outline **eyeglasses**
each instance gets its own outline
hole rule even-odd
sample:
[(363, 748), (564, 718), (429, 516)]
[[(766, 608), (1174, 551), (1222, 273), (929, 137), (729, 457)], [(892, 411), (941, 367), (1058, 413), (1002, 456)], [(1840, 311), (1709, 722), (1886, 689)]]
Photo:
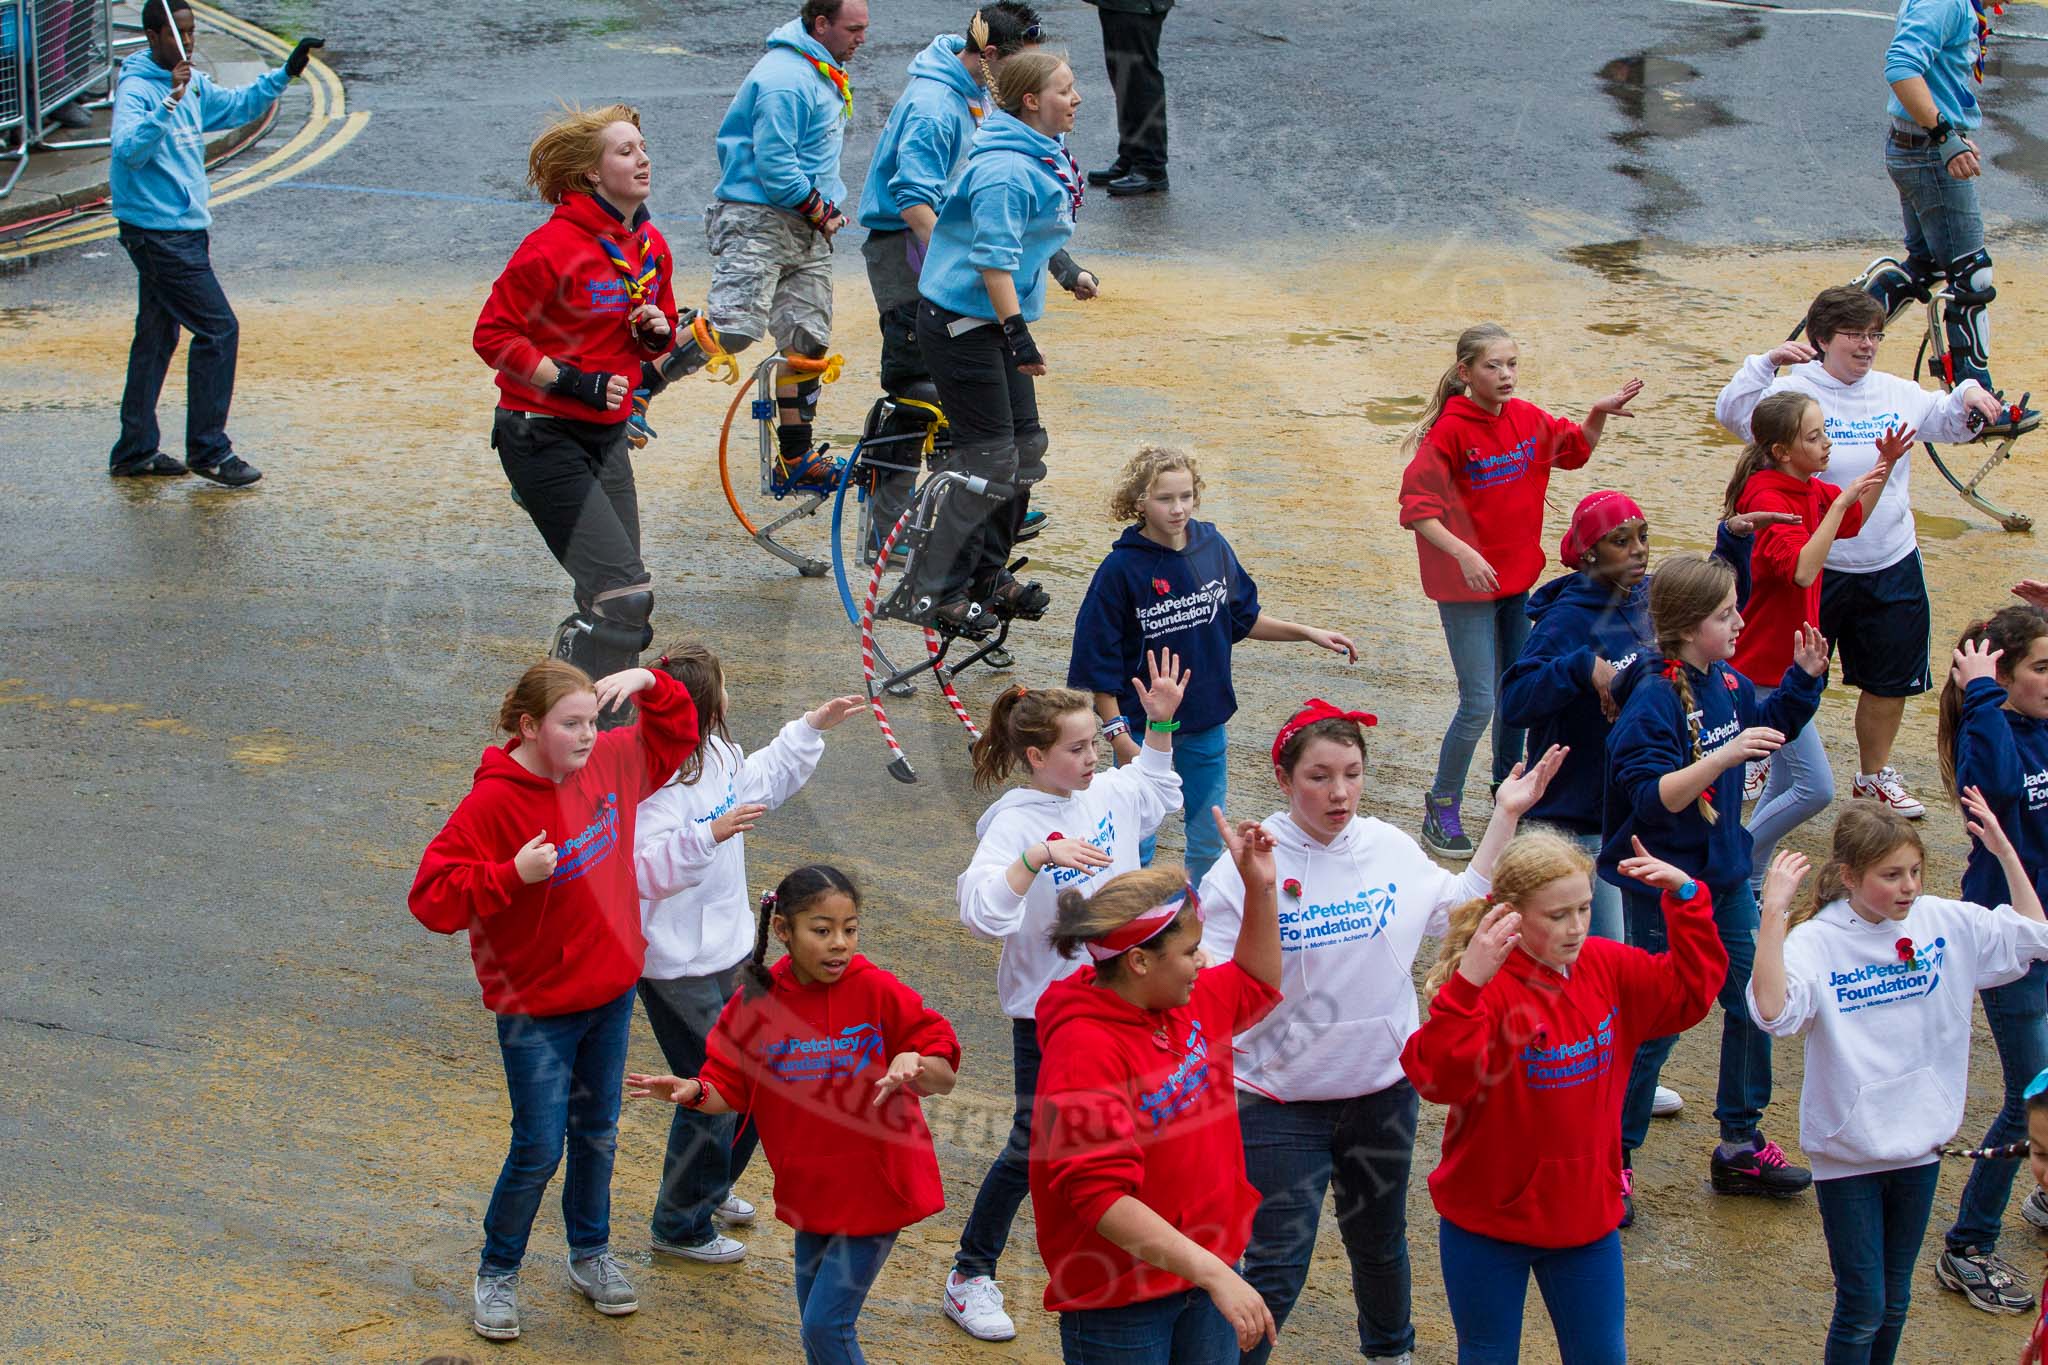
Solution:
[(2023, 1099), (2030, 1101), (2048, 1091), (2048, 1070), (2043, 1070), (2030, 1081), (2023, 1092)]
[(1885, 337), (1885, 332), (1881, 329), (1866, 331), (1843, 330), (1834, 334), (1839, 338), (1854, 340), (1861, 339), (1870, 341), (1874, 345), (1881, 345)]

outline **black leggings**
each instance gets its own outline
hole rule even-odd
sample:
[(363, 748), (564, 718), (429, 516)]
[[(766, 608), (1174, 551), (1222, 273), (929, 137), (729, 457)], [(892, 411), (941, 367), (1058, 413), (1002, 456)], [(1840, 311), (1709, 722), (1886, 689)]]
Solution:
[[(1039, 420), (1033, 378), (1020, 372), (999, 327), (991, 322), (954, 335), (946, 329), (962, 317), (921, 299), (917, 316), (918, 340), (950, 428), (952, 454), (948, 469), (1010, 485), (1028, 485), (1044, 477), (1045, 432)], [(972, 494), (956, 486), (947, 492), (935, 530), (924, 554), (919, 586), (941, 604), (965, 596), (985, 601), (993, 592), (1011, 552), (1029, 494), (1023, 487), (1014, 499)]]
[(587, 610), (602, 593), (651, 582), (640, 556), (640, 530), (636, 491), (624, 424), (606, 424), (530, 415), (501, 408), (495, 412), (492, 442), (512, 487), (553, 554), (574, 581), (577, 604)]

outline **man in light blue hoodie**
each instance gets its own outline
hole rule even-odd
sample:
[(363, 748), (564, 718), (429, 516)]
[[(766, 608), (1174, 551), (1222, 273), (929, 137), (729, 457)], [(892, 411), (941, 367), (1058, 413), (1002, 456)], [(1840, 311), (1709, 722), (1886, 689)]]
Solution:
[[(109, 459), (113, 476), (183, 475), (190, 471), (232, 488), (254, 483), (261, 473), (234, 453), (225, 428), (234, 385), (238, 323), (211, 266), (205, 147), (208, 132), (240, 126), (257, 118), (306, 67), (320, 39), (302, 39), (283, 66), (236, 90), (224, 90), (189, 65), (196, 31), (188, 0), (148, 0), (141, 14), (147, 47), (125, 59), (114, 95), (110, 196), (120, 240), (138, 271), (138, 310), (121, 410), (121, 431)], [(193, 335), (188, 353), (187, 460), (183, 463), (158, 449), (160, 433), (154, 409), (182, 328)]]
[(771, 333), (788, 365), (777, 385), (779, 451), (784, 463), (799, 471), (810, 464), (812, 428), (832, 324), (831, 251), (834, 234), (849, 222), (839, 206), (846, 196), (839, 168), (845, 125), (853, 110), (852, 89), (844, 65), (865, 41), (868, 22), (867, 0), (805, 0), (800, 17), (776, 29), (728, 109), (716, 136), (721, 177), (706, 215), (706, 230), (714, 265), (705, 310), (724, 350), (736, 353)]

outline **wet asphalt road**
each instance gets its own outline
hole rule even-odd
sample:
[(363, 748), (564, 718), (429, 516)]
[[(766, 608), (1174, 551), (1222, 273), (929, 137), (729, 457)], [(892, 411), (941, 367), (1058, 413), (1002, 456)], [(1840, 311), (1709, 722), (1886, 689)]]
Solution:
[[(491, 700), (563, 608), (526, 527), (478, 538), (461, 512), (408, 482), (422, 451), (382, 440), (377, 413), (404, 400), (411, 376), (365, 363), (338, 377), (321, 368), (317, 334), (306, 337), (308, 383), (345, 391), (360, 447), (347, 479), (281, 498), (140, 498), (99, 478), (113, 407), (11, 394), (1, 406), (0, 840), (9, 864), (0, 904), (0, 1291), (37, 1244), (89, 1245), (86, 1210), (129, 1209), (135, 1247), (161, 1246), (197, 1275), (242, 1273), (270, 1247), (295, 1260), (337, 1254), (340, 1279), (448, 1295), (408, 1266), (474, 1243), (467, 1215), (407, 1216), (447, 1243), (426, 1253), (384, 1245), (377, 1200), (418, 1203), (403, 1155), (450, 1093), (487, 1106), (497, 1079), (461, 944), (425, 936), (401, 909), (417, 850), (467, 784)], [(1570, 246), (1652, 237), (1705, 246), (1815, 243), (1883, 235), (1897, 212), (1879, 163), (1884, 22), (1665, 2), (1402, 5), (1281, 2), (1179, 10), (1166, 27), (1175, 190), (1168, 198), (1116, 204), (1091, 195), (1075, 250), (1081, 259), (1205, 255), (1255, 273), (1278, 252), (1463, 232), (1473, 243)], [(695, 217), (715, 182), (711, 130), (779, 10), (740, 3), (406, 6), (369, 3), (257, 4), (239, 12), (283, 34), (319, 33), (368, 130), (316, 173), (237, 203), (215, 226), (215, 255), (238, 302), (367, 280), (482, 286), (538, 215), (520, 196), (525, 141), (555, 99), (638, 103), (658, 156), (654, 211), (701, 280)], [(897, 912), (870, 931), (874, 956), (902, 961), (951, 923), (948, 892), (976, 811), (935, 703), (904, 723), (931, 776), (913, 799), (883, 781), (865, 728), (755, 843), (756, 878), (799, 854), (832, 856), (891, 882)], [(820, 662), (819, 586), (764, 574), (703, 564), (689, 591), (690, 626), (727, 646), (743, 741), (760, 742), (801, 705), (845, 686), (844, 657)], [(2034, 136), (2048, 45), (2011, 41), (1993, 62), (1990, 207), (1994, 225), (2031, 236), (2048, 222), (2048, 152)], [(856, 186), (911, 52), (960, 19), (960, 6), (880, 0), (874, 37), (859, 55), (846, 180)], [(0, 280), (0, 306), (103, 307), (110, 348), (124, 346), (133, 284), (121, 259), (72, 249)], [(1092, 10), (1066, 0), (1045, 6), (1085, 85), (1078, 154), (1099, 165), (1115, 147)], [(1002, 1055), (982, 965), (923, 985), (983, 1057)], [(79, 1339), (76, 1318), (0, 1321), (0, 1355)], [(179, 1297), (166, 1322), (204, 1323), (187, 1281), (143, 1274), (123, 1282)], [(118, 1357), (146, 1354), (89, 1294), (78, 1310)], [(2048, 32), (2041, 10), (2019, 6), (2009, 24)], [(33, 315), (2, 336), (34, 348)], [(469, 442), (477, 413), (446, 416)]]

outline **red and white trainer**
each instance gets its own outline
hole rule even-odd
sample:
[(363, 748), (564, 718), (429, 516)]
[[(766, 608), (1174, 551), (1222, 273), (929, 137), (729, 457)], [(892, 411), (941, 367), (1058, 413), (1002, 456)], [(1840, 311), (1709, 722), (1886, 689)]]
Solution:
[(1926, 813), (1925, 805), (1904, 787), (1901, 775), (1894, 767), (1887, 765), (1875, 775), (1859, 774), (1854, 781), (1851, 798), (1878, 801), (1897, 814), (1909, 819), (1921, 819)]
[(1760, 799), (1768, 782), (1770, 767), (1770, 758), (1766, 758), (1746, 763), (1743, 796), (1743, 801), (1748, 802)]

